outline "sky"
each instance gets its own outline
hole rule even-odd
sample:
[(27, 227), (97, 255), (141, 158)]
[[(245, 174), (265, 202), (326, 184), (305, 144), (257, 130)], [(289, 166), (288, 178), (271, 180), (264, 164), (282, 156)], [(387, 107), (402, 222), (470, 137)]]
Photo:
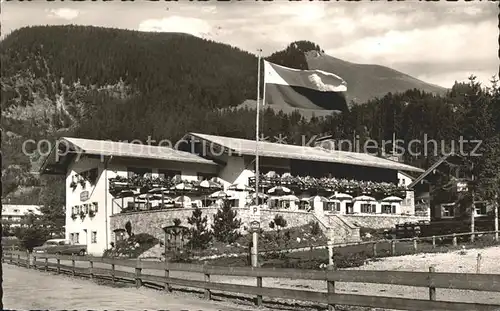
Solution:
[(472, 73), (486, 86), (490, 85), (491, 76), (498, 75), (499, 68), (498, 53), (498, 4), (490, 2), (422, 2), (418, 1), (392, 2), (381, 1), (343, 2), (296, 2), (280, 1), (268, 2), (245, 0), (226, 3), (211, 1), (204, 2), (176, 1), (147, 1), (123, 2), (118, 0), (90, 2), (48, 1), (36, 0), (25, 2), (1, 0), (1, 27), (2, 37), (16, 29), (32, 25), (52, 25), (75, 24), (131, 29), (144, 31), (183, 32), (232, 45), (252, 53), (262, 48), (264, 57), (283, 48), (295, 40), (308, 40), (317, 43), (328, 55), (355, 63), (384, 65), (403, 72), (427, 82), (450, 88), (455, 81), (465, 81)]

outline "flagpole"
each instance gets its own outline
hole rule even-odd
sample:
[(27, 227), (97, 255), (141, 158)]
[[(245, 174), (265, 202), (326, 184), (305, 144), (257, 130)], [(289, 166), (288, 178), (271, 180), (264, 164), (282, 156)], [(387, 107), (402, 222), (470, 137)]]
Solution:
[(258, 200), (259, 186), (259, 179), (260, 175), (259, 170), (259, 143), (260, 137), (259, 132), (260, 128), (260, 72), (261, 54), (262, 50), (260, 48), (258, 51), (258, 63), (257, 82), (257, 86), (256, 109), (256, 148), (255, 153), (256, 157), (255, 160), (255, 186), (256, 198), (257, 205), (259, 204)]
[[(260, 109), (260, 71), (261, 55), (262, 51), (260, 48), (258, 51), (257, 88), (256, 107), (256, 145), (255, 156), (256, 154), (255, 163), (255, 186), (256, 202), (256, 206), (253, 210), (259, 214), (260, 214), (259, 201), (259, 179), (260, 175), (259, 166), (259, 143), (260, 137), (259, 133)], [(252, 228), (252, 242), (251, 263), (253, 267), (258, 267), (258, 235), (257, 228)]]

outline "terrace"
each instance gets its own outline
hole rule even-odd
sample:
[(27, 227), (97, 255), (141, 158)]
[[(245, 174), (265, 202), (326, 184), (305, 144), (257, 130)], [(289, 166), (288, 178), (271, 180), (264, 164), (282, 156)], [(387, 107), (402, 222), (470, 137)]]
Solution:
[[(263, 204), (270, 209), (291, 210), (304, 210), (311, 211), (320, 205), (319, 209), (327, 212), (348, 214), (363, 213), (371, 214), (375, 213), (394, 214), (397, 208), (394, 202), (398, 204), (406, 197), (406, 187), (384, 182), (359, 181), (333, 178), (295, 177), (288, 174), (279, 175), (273, 172), (260, 175), (259, 184), (259, 204)], [(182, 180), (179, 175), (172, 178), (156, 177), (142, 177), (137, 175), (131, 178), (121, 177), (110, 178), (110, 192), (114, 197), (114, 201), (121, 207), (121, 213), (175, 208), (198, 207), (211, 207), (218, 206), (223, 198), (233, 201), (235, 207), (240, 206), (238, 200), (244, 200), (244, 207), (256, 203), (256, 196), (254, 192), (255, 182), (255, 177), (248, 178), (250, 186), (238, 184), (232, 185), (225, 189), (218, 178), (200, 181), (190, 181)], [(382, 201), (377, 209), (378, 201)]]

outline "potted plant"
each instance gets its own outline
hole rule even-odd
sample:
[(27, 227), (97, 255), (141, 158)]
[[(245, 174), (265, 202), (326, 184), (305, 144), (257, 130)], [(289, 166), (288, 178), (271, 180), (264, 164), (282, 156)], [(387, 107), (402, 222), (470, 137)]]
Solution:
[(71, 217), (74, 221), (75, 219), (76, 221), (77, 215), (76, 213), (72, 213)]
[(72, 177), (72, 182), (71, 180), (70, 186), (73, 190), (73, 192), (76, 188), (77, 187), (77, 183), (75, 181), (74, 177)]
[(86, 185), (86, 180), (82, 177), (80, 177), (79, 182), (81, 185), (84, 190)]
[(95, 211), (91, 209), (90, 209), (88, 213), (89, 217), (92, 218), (95, 216)]
[(83, 210), (79, 212), (81, 213), (79, 215), (82, 221), (84, 219), (86, 215), (84, 211)]

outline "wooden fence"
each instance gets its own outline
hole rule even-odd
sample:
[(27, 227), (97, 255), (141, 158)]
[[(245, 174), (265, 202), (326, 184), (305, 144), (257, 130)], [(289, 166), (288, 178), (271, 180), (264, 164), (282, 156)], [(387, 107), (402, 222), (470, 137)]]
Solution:
[[(228, 267), (119, 259), (94, 257), (66, 256), (47, 254), (29, 254), (25, 252), (6, 252), (1, 261), (21, 266), (55, 272), (88, 277), (92, 279), (97, 278), (107, 279), (113, 282), (124, 281), (135, 282), (137, 289), (144, 284), (153, 284), (161, 286), (167, 291), (172, 291), (172, 285), (183, 287), (203, 289), (205, 298), (210, 300), (213, 291), (237, 293), (255, 296), (255, 305), (260, 306), (264, 297), (299, 300), (328, 305), (329, 310), (335, 310), (335, 305), (362, 306), (366, 307), (409, 310), (500, 310), (500, 305), (443, 301), (436, 300), (437, 288), (486, 291), (492, 294), (500, 292), (500, 274), (471, 274), (435, 272), (432, 267), (426, 272), (382, 271), (326, 270), (309, 270), (239, 267)], [(385, 284), (420, 287), (428, 288), (429, 300), (335, 293), (335, 282), (343, 282)], [(263, 278), (276, 278), (324, 281), (327, 291), (323, 292), (267, 287), (263, 287)], [(213, 282), (210, 277), (215, 275), (257, 278), (255, 286)], [(197, 273), (204, 276), (204, 281), (170, 277), (172, 271)], [(159, 275), (144, 274), (143, 270), (157, 270)], [(116, 267), (125, 267), (135, 269), (135, 273), (120, 270)], [(108, 268), (93, 267), (95, 263), (109, 265)], [(86, 267), (77, 267), (76, 262), (88, 263)], [(67, 260), (71, 265), (60, 263)], [(57, 262), (49, 262), (50, 258)]]
[[(273, 253), (291, 253), (318, 250), (329, 250), (331, 255), (334, 250), (359, 246), (367, 247), (363, 251), (369, 254), (371, 253), (374, 258), (382, 256), (381, 249), (388, 248), (386, 251), (386, 256), (394, 256), (412, 253), (417, 253), (421, 251), (423, 245), (428, 246), (432, 245), (430, 249), (427, 246), (425, 250), (430, 251), (437, 248), (439, 244), (444, 245), (443, 241), (447, 241), (454, 247), (458, 247), (460, 238), (468, 238), (468, 240), (475, 240), (478, 236), (485, 235), (489, 235), (493, 236), (493, 241), (499, 242), (498, 236), (500, 231), (487, 231), (483, 232), (474, 232), (458, 233), (435, 236), (407, 238), (395, 239), (387, 239), (355, 242), (328, 244), (330, 245), (317, 245), (305, 247), (286, 248), (266, 249), (259, 249), (259, 255), (263, 255)], [(411, 247), (407, 250), (411, 252), (398, 251), (397, 246), (411, 241)], [(195, 259), (206, 260), (212, 256), (199, 256)], [(248, 253), (235, 253), (236, 257), (248, 256)], [(222, 255), (215, 258), (224, 257)], [(328, 255), (330, 259), (332, 256)], [(329, 264), (332, 264), (331, 260)]]

